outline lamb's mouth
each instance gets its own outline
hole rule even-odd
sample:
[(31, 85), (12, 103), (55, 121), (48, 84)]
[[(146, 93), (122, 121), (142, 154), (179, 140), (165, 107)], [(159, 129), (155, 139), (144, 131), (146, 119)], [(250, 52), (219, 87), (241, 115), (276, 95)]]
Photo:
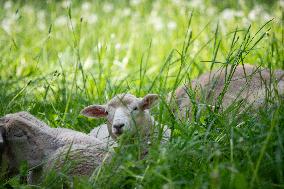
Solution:
[(123, 130), (121, 129), (114, 129), (113, 132), (116, 136), (120, 136), (123, 132)]

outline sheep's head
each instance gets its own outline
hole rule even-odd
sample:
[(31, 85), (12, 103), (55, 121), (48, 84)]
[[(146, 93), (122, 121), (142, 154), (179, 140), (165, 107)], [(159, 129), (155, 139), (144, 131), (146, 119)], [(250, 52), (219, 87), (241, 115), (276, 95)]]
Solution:
[(157, 102), (158, 98), (158, 94), (149, 94), (142, 98), (138, 98), (130, 94), (120, 94), (111, 99), (106, 105), (92, 105), (85, 108), (81, 111), (81, 114), (87, 117), (96, 118), (106, 118), (109, 132), (111, 137), (115, 139), (123, 133), (128, 131), (132, 132), (137, 130), (143, 133), (145, 133), (149, 130), (149, 126), (153, 125), (154, 120), (152, 118), (148, 110), (153, 107), (153, 105)]
[(9, 171), (17, 171), (21, 163), (26, 162), (29, 168), (39, 165), (41, 163), (43, 156), (43, 150), (38, 145), (36, 141), (36, 133), (34, 129), (33, 130), (34, 125), (29, 123), (30, 122), (20, 117), (7, 115), (6, 117), (0, 119), (0, 147), (2, 151), (3, 155), (3, 161), (7, 161), (5, 162), (8, 163), (8, 167)]

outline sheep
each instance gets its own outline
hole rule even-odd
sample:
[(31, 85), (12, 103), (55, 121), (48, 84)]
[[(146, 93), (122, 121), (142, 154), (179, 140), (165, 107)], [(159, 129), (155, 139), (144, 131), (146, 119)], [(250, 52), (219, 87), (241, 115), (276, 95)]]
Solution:
[[(100, 139), (100, 140), (109, 141), (108, 139), (110, 138), (115, 141), (125, 132), (132, 133), (138, 132), (143, 136), (149, 136), (157, 124), (154, 119), (151, 115), (149, 111), (157, 102), (159, 98), (157, 94), (148, 94), (142, 98), (138, 98), (131, 94), (126, 93), (122, 94), (119, 94), (112, 99), (107, 103), (103, 105), (91, 105), (84, 108), (81, 112), (82, 115), (87, 117), (94, 118), (107, 118), (107, 123), (95, 128), (91, 131), (90, 135), (94, 136)], [(165, 125), (163, 129), (163, 134), (165, 138), (169, 138), (170, 134), (170, 131)]]
[[(87, 117), (94, 118), (107, 118), (107, 123), (93, 129), (89, 135), (93, 136), (109, 143), (110, 139), (116, 140), (120, 135), (126, 131), (132, 131), (138, 129), (142, 134), (147, 135), (156, 122), (149, 112), (149, 109), (158, 101), (158, 94), (148, 94), (142, 99), (130, 94), (120, 94), (111, 99), (106, 105), (92, 105), (85, 108), (81, 111), (81, 114)], [(284, 92), (284, 71), (280, 70), (276, 70), (273, 74), (276, 80), (271, 80), (270, 71), (267, 69), (258, 70), (257, 67), (246, 64), (234, 67), (228, 66), (229, 70), (235, 68), (234, 73), (231, 78), (227, 89), (221, 102), (221, 107), (225, 109), (230, 106), (233, 102), (238, 100), (257, 107), (263, 104), (265, 100), (266, 88), (275, 85), (277, 91), (281, 96)], [(226, 85), (225, 81), (227, 80), (226, 73), (230, 73), (223, 69), (204, 74), (199, 77), (188, 84), (180, 87), (173, 93), (169, 93), (167, 101), (178, 118), (187, 120), (189, 118), (191, 102), (192, 98), (190, 98), (191, 89), (195, 90), (197, 95), (194, 100), (196, 100), (198, 104), (205, 105), (200, 103), (203, 99), (209, 107), (214, 108), (217, 103), (218, 98)], [(163, 133), (166, 139), (169, 136), (171, 132), (165, 125)]]
[(95, 168), (99, 166), (103, 159), (107, 154), (107, 150), (104, 143), (95, 138), (83, 133), (63, 128), (51, 128), (27, 112), (17, 112), (19, 113), (9, 114), (0, 119), (0, 139), (1, 165), (8, 164), (8, 176), (16, 175), (19, 171), (19, 168), (22, 162), (27, 162), (28, 168), (31, 170), (28, 176), (28, 182), (31, 183), (38, 182), (38, 179), (42, 177), (43, 170), (49, 170), (54, 167), (57, 168), (62, 168), (64, 164), (64, 160), (68, 157), (70, 161), (74, 160), (75, 164), (69, 171), (69, 175), (84, 175), (88, 176), (91, 175)]
[[(233, 102), (237, 100), (245, 102), (242, 107), (247, 107), (246, 104), (256, 108), (264, 104), (267, 92), (267, 88), (273, 87), (272, 93), (275, 97), (275, 91), (280, 95), (284, 94), (284, 70), (277, 70), (272, 72), (273, 76), (272, 78), (269, 69), (260, 69), (254, 66), (247, 64), (242, 65), (237, 65), (236, 67), (228, 66), (228, 69), (223, 69), (204, 74), (187, 84), (176, 89), (174, 93), (170, 93), (168, 97), (168, 101), (176, 114), (178, 118), (188, 120), (191, 111), (190, 109), (192, 100), (196, 100), (198, 105), (203, 99), (212, 109), (217, 104), (218, 98), (222, 93), (225, 86), (225, 82), (229, 74), (229, 70), (235, 68), (235, 71), (229, 83), (228, 87), (221, 103), (221, 107), (225, 109), (230, 106)], [(195, 99), (190, 97), (192, 90), (196, 91), (196, 95)], [(228, 74), (226, 79), (226, 73)]]

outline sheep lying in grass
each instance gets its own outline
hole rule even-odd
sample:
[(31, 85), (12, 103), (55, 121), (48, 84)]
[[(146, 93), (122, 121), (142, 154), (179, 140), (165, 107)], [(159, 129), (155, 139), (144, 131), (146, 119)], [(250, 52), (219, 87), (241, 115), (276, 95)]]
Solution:
[[(272, 78), (269, 69), (262, 69), (246, 64), (243, 65), (233, 66), (228, 66), (228, 69), (217, 70), (210, 73), (205, 73), (190, 83), (181, 87), (176, 90), (173, 96), (169, 94), (169, 101), (175, 101), (175, 104), (172, 104), (172, 107), (176, 107), (179, 119), (188, 118), (191, 111), (190, 108), (194, 103), (198, 104), (203, 103), (209, 104), (212, 110), (218, 103), (218, 99), (219, 97), (221, 107), (226, 108), (229, 106), (235, 101), (243, 102), (241, 107), (246, 107), (251, 104), (254, 108), (264, 104), (267, 96), (269, 95), (268, 91), (270, 88), (272, 97), (276, 97), (276, 94), (283, 95), (284, 93), (284, 71), (280, 70), (272, 71)], [(223, 98), (221, 100), (223, 89), (225, 89)], [(230, 75), (230, 69), (234, 70), (233, 74)], [(196, 90), (196, 93), (191, 92)]]
[[(268, 69), (262, 69), (260, 70), (253, 66), (245, 64), (234, 67), (229, 66), (227, 72), (224, 69), (204, 74), (190, 83), (177, 89), (173, 95), (170, 93), (168, 101), (172, 101), (176, 102), (169, 105), (174, 109), (179, 109), (174, 111), (180, 119), (188, 118), (191, 110), (192, 103), (207, 105), (212, 109), (218, 105), (218, 98), (220, 98), (220, 106), (225, 109), (235, 101), (239, 101), (248, 105), (258, 106), (263, 104), (266, 98), (267, 92), (267, 88), (271, 87), (277, 91), (272, 91), (272, 94), (279, 93), (280, 95), (284, 93), (284, 71), (278, 70), (273, 73), (275, 80), (271, 77)], [(152, 94), (147, 95), (142, 99), (136, 97), (130, 94), (120, 94), (115, 97), (106, 104), (104, 105), (92, 105), (87, 107), (81, 111), (82, 115), (93, 118), (107, 118), (107, 123), (95, 128), (91, 131), (90, 135), (105, 141), (109, 141), (108, 138), (116, 139), (125, 131), (130, 131), (137, 130), (143, 134), (148, 135), (155, 122), (152, 116), (150, 115), (149, 110), (158, 99), (158, 95)], [(170, 131), (165, 127), (164, 135), (169, 136)], [(221, 98), (224, 88), (226, 89), (223, 98)], [(233, 74), (230, 75), (230, 69), (234, 70)], [(193, 89), (197, 95), (193, 97)]]
[(26, 162), (29, 169), (31, 169), (28, 179), (29, 182), (34, 182), (42, 176), (42, 170), (46, 171), (53, 167), (57, 168), (61, 168), (66, 160), (74, 161), (74, 166), (69, 170), (68, 174), (75, 175), (91, 175), (95, 168), (101, 163), (103, 158), (106, 154), (103, 143), (96, 139), (85, 134), (68, 129), (60, 128), (51, 128), (47, 125), (26, 112), (21, 112), (13, 114), (9, 114), (0, 119), (0, 143), (1, 157), (2, 161), (0, 162), (2, 172), (6, 168), (9, 176), (19, 173), (19, 168), (22, 162)]
[[(154, 119), (150, 114), (149, 109), (153, 107), (156, 103), (158, 99), (158, 94), (149, 94), (142, 98), (138, 98), (133, 95), (129, 94), (120, 94), (111, 99), (106, 105), (92, 105), (85, 108), (81, 111), (81, 114), (87, 117), (94, 118), (107, 118), (107, 124), (102, 125), (92, 130), (90, 134), (91, 135), (105, 141), (106, 138), (110, 137), (115, 140), (122, 134), (126, 132), (132, 133), (137, 132), (144, 136), (149, 136), (151, 131), (156, 130), (155, 125), (156, 123)], [(164, 136), (169, 138), (170, 131), (164, 126)]]

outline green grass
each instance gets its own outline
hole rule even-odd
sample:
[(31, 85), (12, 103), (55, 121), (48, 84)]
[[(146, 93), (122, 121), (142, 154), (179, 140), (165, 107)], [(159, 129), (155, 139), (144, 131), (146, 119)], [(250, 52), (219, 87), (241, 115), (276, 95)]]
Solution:
[(130, 1), (98, 1), (88, 4), (81, 2), (73, 2), (70, 6), (66, 6), (66, 1), (53, 2), (23, 1), (0, 2), (0, 115), (24, 110), (30, 112), (53, 127), (65, 127), (88, 133), (93, 128), (104, 120), (89, 120), (79, 115), (80, 110), (86, 105), (105, 102), (116, 94), (129, 91), (139, 97), (149, 93), (158, 93), (161, 97), (161, 104), (152, 111), (155, 118), (161, 123), (169, 125), (174, 131), (170, 142), (160, 145), (157, 139), (153, 139), (153, 144), (149, 149), (149, 153), (144, 159), (139, 156), (139, 145), (124, 145), (119, 147), (111, 162), (94, 171), (94, 176), (90, 178), (70, 178), (63, 174), (49, 173), (38, 186), (29, 186), (21, 182), (20, 175), (27, 174), (24, 168), (21, 174), (8, 180), (0, 179), (0, 188), (5, 186), (26, 187), (113, 188), (284, 188), (284, 182), (284, 148), (283, 144), (284, 128), (284, 106), (283, 99), (272, 98), (270, 105), (260, 109), (253, 113), (250, 109), (244, 112), (239, 111), (237, 102), (229, 109), (219, 112), (204, 111), (199, 115), (194, 114), (192, 121), (180, 122), (171, 115), (165, 102), (166, 95), (178, 86), (213, 68), (228, 64), (239, 64), (244, 62), (273, 69), (284, 69), (283, 46), (283, 17), (279, 1), (227, 1), (223, 3), (205, 0), (201, 4), (196, 1), (167, 1)]

